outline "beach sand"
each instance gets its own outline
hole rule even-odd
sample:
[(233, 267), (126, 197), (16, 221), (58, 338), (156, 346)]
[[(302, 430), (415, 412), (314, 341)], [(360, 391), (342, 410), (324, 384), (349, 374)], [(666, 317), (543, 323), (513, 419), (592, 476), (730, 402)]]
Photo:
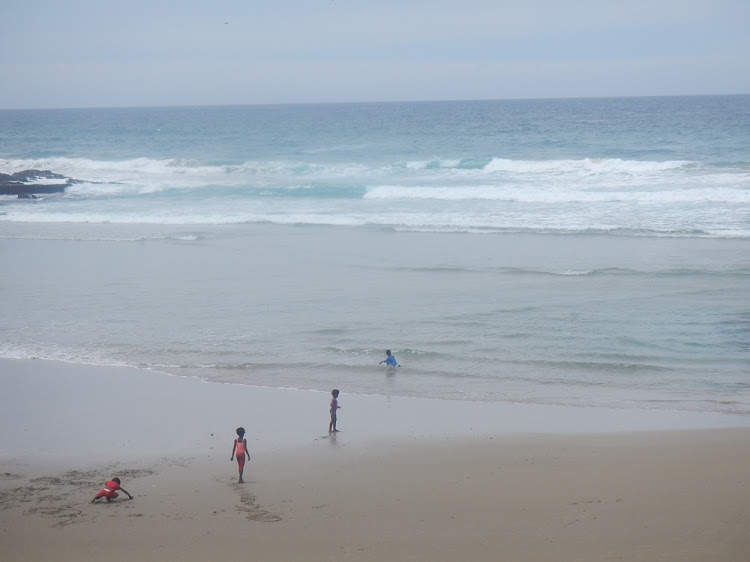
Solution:
[[(276, 560), (431, 560), (589, 561), (624, 560), (747, 561), (750, 557), (750, 424), (743, 418), (643, 412), (626, 412), (352, 396), (341, 390), (340, 434), (326, 434), (329, 394), (214, 384), (127, 369), (76, 366), (60, 363), (0, 360), (0, 557), (3, 561), (160, 560), (203, 561), (218, 557)], [(246, 484), (238, 484), (236, 463), (229, 461), (236, 425), (245, 426), (252, 459), (246, 467)], [(135, 498), (91, 505), (91, 497), (114, 475)]]

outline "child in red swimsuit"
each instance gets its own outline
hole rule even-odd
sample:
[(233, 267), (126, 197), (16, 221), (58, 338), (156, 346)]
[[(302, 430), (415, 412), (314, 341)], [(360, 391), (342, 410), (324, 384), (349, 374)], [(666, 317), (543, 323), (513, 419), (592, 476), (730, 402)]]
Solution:
[(244, 483), (243, 476), (245, 462), (245, 456), (247, 456), (247, 460), (250, 460), (250, 457), (247, 445), (247, 441), (244, 437), (245, 431), (243, 427), (240, 427), (235, 430), (238, 436), (234, 441), (232, 452), (232, 454), (229, 461), (234, 460), (235, 454), (237, 459), (239, 475), (238, 483)]
[(105, 486), (101, 489), (91, 501), (93, 503), (104, 497), (108, 503), (119, 496), (118, 495), (117, 490), (122, 490), (132, 501), (133, 496), (120, 486), (121, 480), (116, 477), (106, 483)]

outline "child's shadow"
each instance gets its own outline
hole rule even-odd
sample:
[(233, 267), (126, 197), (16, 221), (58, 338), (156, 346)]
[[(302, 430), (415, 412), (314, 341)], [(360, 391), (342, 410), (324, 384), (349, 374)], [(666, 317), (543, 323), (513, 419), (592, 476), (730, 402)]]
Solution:
[(239, 482), (236, 480), (225, 480), (226, 483), (230, 486), (234, 488), (239, 488), (243, 487), (247, 485), (257, 484), (257, 481), (253, 480), (244, 479), (243, 482)]
[(338, 430), (334, 432), (330, 432), (328, 435), (324, 435), (320, 438), (327, 440), (330, 446), (337, 446), (337, 437), (340, 432)]

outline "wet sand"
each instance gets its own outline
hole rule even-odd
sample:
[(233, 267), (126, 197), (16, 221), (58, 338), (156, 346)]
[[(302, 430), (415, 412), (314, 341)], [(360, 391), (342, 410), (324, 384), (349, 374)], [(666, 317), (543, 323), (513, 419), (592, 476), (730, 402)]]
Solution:
[[(201, 561), (222, 555), (260, 560), (565, 560), (746, 560), (750, 547), (750, 479), (749, 423), (740, 417), (544, 408), (341, 395), (340, 434), (326, 433), (328, 394), (211, 384), (125, 369), (86, 367), (36, 361), (0, 361), (0, 422), (4, 428), (0, 451), (0, 554), (1, 560), (168, 560)], [(229, 460), (235, 426), (245, 425), (252, 458), (246, 469), (246, 483), (238, 485), (236, 463)], [(114, 475), (135, 498), (91, 505), (90, 499)]]

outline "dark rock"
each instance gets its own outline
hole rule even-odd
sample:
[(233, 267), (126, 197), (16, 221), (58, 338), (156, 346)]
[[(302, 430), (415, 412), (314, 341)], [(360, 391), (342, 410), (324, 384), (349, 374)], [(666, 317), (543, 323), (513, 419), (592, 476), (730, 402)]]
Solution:
[(40, 179), (56, 179), (67, 180), (67, 177), (47, 170), (36, 170), (33, 169), (29, 170), (25, 170), (8, 175), (9, 174), (0, 174), (0, 181), (19, 182), (26, 183)]
[[(81, 183), (81, 180), (77, 180), (46, 170), (24, 170), (13, 174), (6, 174), (0, 173), (0, 195), (16, 195), (20, 198), (30, 198), (35, 194), (62, 193), (69, 186), (77, 183)], [(32, 183), (41, 179), (64, 180), (58, 183)]]
[(5, 182), (0, 182), (0, 195), (13, 195), (22, 196), (38, 194), (42, 194), (59, 193), (64, 192), (67, 187), (72, 184), (67, 183), (63, 184), (28, 184)]

